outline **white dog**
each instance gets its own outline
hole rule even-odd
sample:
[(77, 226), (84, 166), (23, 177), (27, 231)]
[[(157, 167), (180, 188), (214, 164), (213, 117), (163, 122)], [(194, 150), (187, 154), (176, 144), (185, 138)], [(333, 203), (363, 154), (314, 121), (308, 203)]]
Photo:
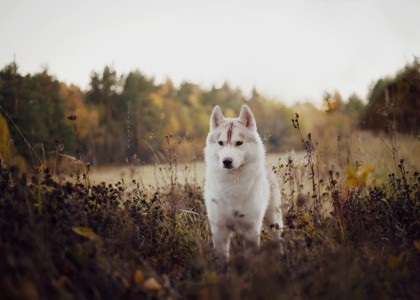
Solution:
[(214, 247), (217, 255), (226, 262), (229, 258), (230, 240), (234, 232), (241, 234), (244, 238), (245, 250), (247, 255), (259, 247), (261, 230), (263, 223), (267, 226), (270, 233), (275, 239), (280, 239), (281, 230), (274, 232), (269, 228), (273, 225), (281, 229), (284, 225), (280, 208), (281, 200), (276, 178), (272, 171), (266, 169), (265, 150), (261, 139), (258, 133), (254, 117), (248, 106), (242, 105), (239, 118), (224, 118), (219, 106), (214, 107), (210, 120), (210, 131), (207, 137), (206, 146), (204, 150), (206, 167), (205, 176), (205, 190), (204, 195), (207, 212), (210, 224)]

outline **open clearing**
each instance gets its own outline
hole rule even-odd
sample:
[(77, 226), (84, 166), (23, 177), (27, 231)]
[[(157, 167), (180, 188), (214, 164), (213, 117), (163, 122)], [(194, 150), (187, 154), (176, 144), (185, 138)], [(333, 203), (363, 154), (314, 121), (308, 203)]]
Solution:
[[(161, 187), (170, 185), (171, 183), (183, 185), (187, 183), (195, 183), (202, 186), (204, 179), (204, 164), (203, 160), (198, 162), (173, 164), (147, 165), (134, 166), (136, 165), (116, 167), (105, 167), (93, 169), (89, 174), (89, 178), (92, 184), (98, 184), (105, 182), (108, 184), (114, 184), (122, 181), (129, 187), (133, 184), (133, 180), (145, 187)], [(289, 154), (269, 154), (267, 157), (267, 167), (277, 166), (279, 160), (285, 164)], [(304, 158), (305, 153), (301, 152), (295, 155), (295, 160), (302, 161)]]

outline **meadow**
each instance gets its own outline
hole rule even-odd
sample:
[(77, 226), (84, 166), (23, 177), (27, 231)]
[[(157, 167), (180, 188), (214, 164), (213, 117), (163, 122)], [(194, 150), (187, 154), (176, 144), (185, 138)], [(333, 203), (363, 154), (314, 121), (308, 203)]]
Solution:
[(244, 260), (240, 235), (234, 238), (229, 273), (221, 273), (215, 264), (202, 194), (203, 162), (184, 163), (178, 160), (159, 165), (80, 169), (74, 174), (53, 174), (47, 169), (37, 174), (26, 174), (13, 167), (0, 169), (0, 265), (0, 298), (5, 299), (372, 299), (416, 299), (420, 293), (420, 190), (419, 159), (416, 153), (419, 141), (412, 137), (398, 136), (395, 140), (365, 132), (358, 132), (328, 149), (308, 136), (302, 137), (303, 149), (293, 154), (269, 154), (268, 164), (276, 173), (281, 186), (285, 224), (281, 251), (264, 233), (270, 228), (263, 229), (262, 247), (249, 262)]
[[(100, 167), (91, 171), (89, 175), (91, 181), (95, 184), (99, 184), (103, 182), (115, 184), (119, 181), (123, 181), (131, 184), (133, 179), (141, 183), (143, 188), (163, 188), (168, 185), (170, 185), (171, 180), (178, 184), (184, 185), (187, 184), (194, 184), (203, 185), (204, 179), (204, 162), (200, 160), (190, 163), (163, 164), (135, 165), (111, 167)], [(274, 154), (272, 153), (267, 155), (267, 166), (270, 167), (275, 166), (279, 160), (286, 160), (288, 156), (288, 153), (282, 154)], [(304, 153), (302, 152), (297, 155), (302, 161)], [(71, 179), (67, 176), (64, 176), (64, 179)]]

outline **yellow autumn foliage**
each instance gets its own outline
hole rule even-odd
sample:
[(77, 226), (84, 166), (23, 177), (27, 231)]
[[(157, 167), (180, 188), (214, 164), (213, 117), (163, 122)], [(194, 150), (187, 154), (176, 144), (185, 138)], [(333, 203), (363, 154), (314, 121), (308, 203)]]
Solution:
[(159, 94), (154, 92), (150, 94), (150, 98), (154, 106), (158, 108), (159, 109), (163, 109), (164, 107), (164, 98), (160, 95)]
[(92, 109), (87, 106), (84, 97), (83, 93), (78, 87), (61, 84), (60, 87), (60, 95), (63, 100), (64, 108), (66, 116), (73, 115), (77, 116), (77, 127), (78, 133), (80, 138), (91, 138), (99, 129), (99, 124), (100, 114), (105, 112), (102, 112), (97, 109)]
[(5, 167), (13, 165), (17, 166), (22, 171), (26, 171), (26, 165), (24, 159), (20, 156), (16, 154), (13, 148), (13, 142), (11, 139), (7, 121), (1, 114), (0, 116), (0, 166)]
[(344, 172), (346, 176), (346, 179), (344, 183), (344, 187), (347, 189), (359, 188), (367, 184), (368, 179), (369, 175), (373, 173), (374, 169), (372, 166), (368, 165), (362, 165), (357, 167), (355, 166), (347, 166), (344, 168)]
[(10, 134), (7, 122), (5, 118), (1, 115), (0, 116), (0, 154), (4, 157), (8, 148), (8, 146), (10, 138)]

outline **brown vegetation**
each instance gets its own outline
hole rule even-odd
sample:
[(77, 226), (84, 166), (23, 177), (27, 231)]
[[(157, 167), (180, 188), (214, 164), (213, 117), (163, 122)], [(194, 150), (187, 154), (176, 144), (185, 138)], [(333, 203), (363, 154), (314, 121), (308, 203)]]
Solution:
[[(192, 184), (181, 185), (175, 180), (157, 189), (144, 188), (134, 177), (130, 183), (121, 181), (113, 185), (104, 183), (91, 186), (88, 172), (83, 173), (79, 183), (56, 183), (48, 172), (29, 178), (14, 168), (0, 170), (0, 232), (0, 297), (7, 299), (92, 299), (136, 299), (140, 298), (165, 299), (218, 299), (237, 298), (246, 299), (355, 298), (359, 299), (384, 298), (416, 299), (420, 291), (416, 280), (420, 275), (420, 176), (418, 172), (407, 172), (403, 161), (398, 162), (398, 169), (391, 173), (387, 184), (367, 187), (363, 167), (359, 166), (353, 175), (330, 170), (325, 176), (320, 173), (315, 150), (308, 146), (303, 165), (291, 157), (285, 162), (280, 161), (275, 170), (282, 185), (283, 199), (288, 206), (285, 216), (286, 225), (282, 250), (263, 236), (262, 248), (249, 263), (244, 262), (240, 235), (233, 242), (233, 256), (229, 274), (220, 274), (215, 265), (202, 195), (201, 186)], [(330, 214), (325, 211), (325, 203), (333, 204)], [(309, 191), (302, 187), (309, 185)]]

